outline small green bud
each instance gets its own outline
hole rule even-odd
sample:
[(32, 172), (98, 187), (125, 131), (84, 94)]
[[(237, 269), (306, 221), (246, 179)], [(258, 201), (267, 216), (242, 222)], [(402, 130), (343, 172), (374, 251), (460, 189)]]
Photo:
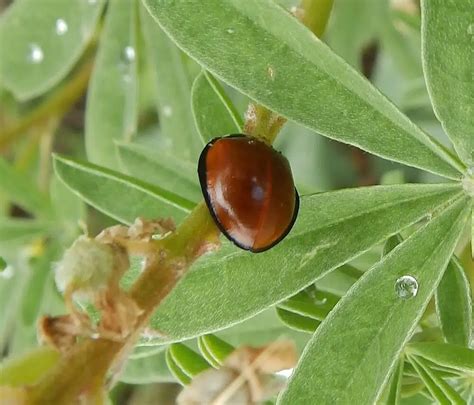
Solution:
[(64, 293), (69, 287), (76, 293), (87, 296), (91, 293), (107, 286), (109, 280), (114, 269), (116, 252), (111, 245), (102, 243), (87, 237), (81, 235), (73, 244), (70, 248), (66, 250), (60, 262), (56, 264), (55, 275), (55, 279), (58, 289)]

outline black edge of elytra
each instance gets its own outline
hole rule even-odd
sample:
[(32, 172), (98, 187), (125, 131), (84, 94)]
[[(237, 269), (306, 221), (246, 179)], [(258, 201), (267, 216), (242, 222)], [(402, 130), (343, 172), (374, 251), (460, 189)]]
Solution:
[(292, 219), (286, 229), (279, 238), (269, 245), (259, 249), (253, 249), (251, 247), (241, 244), (229, 235), (218, 219), (211, 202), (207, 190), (207, 182), (206, 159), (208, 150), (219, 140), (225, 138), (238, 138), (236, 137), (250, 138), (243, 134), (232, 134), (227, 136), (214, 138), (206, 144), (200, 155), (198, 162), (198, 176), (203, 196), (209, 211), (217, 227), (233, 244), (242, 249), (254, 253), (260, 253), (268, 250), (280, 242), (286, 237), (293, 227), (298, 215), (300, 203), (299, 195), (295, 186), (295, 205)]

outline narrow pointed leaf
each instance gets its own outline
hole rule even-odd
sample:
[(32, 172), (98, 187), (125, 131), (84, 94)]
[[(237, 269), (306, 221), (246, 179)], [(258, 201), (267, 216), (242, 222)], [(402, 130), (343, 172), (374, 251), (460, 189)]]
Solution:
[(111, 170), (87, 163), (77, 161), (63, 157), (55, 156), (54, 161), (54, 167), (57, 175), (67, 186), (89, 204), (113, 218), (123, 223), (130, 224), (138, 217), (142, 217), (150, 219), (171, 217), (177, 220), (182, 219), (192, 208), (194, 204), (167, 191), (120, 174)]
[(461, 345), (468, 347), (471, 341), (472, 327), (472, 307), (471, 292), (469, 282), (458, 259), (453, 257), (436, 291), (436, 307), (442, 330), (446, 340), (449, 343)]
[(328, 192), (302, 198), (299, 216), (293, 230), (279, 245), (268, 251), (257, 255), (239, 250), (225, 242), (219, 252), (201, 259), (170, 294), (151, 319), (151, 327), (163, 332), (173, 340), (181, 340), (219, 330), (251, 317), (269, 307), (290, 297), (319, 278), (409, 225), (417, 221), (440, 206), (445, 204), (461, 193), (459, 185), (402, 185), (398, 186), (383, 186)]
[(135, 0), (110, 0), (103, 33), (101, 37), (98, 53), (88, 93), (86, 113), (86, 126), (85, 139), (87, 156), (91, 162), (112, 168), (117, 168), (117, 162), (114, 141), (128, 139), (133, 135), (136, 129), (138, 96), (137, 95), (137, 65), (136, 12), (137, 6)]
[(199, 340), (202, 344), (200, 345), (206, 348), (205, 349), (209, 355), (211, 355), (215, 362), (222, 364), (227, 356), (231, 354), (235, 349), (234, 347), (223, 340), (212, 334), (208, 334), (200, 337)]
[(406, 350), (440, 365), (469, 373), (474, 373), (474, 350), (469, 349), (461, 346), (443, 343), (438, 343), (425, 342), (421, 343), (411, 343)]
[(156, 98), (162, 134), (171, 142), (171, 151), (173, 155), (191, 161), (196, 160), (203, 146), (202, 142), (196, 130), (191, 109), (191, 99), (192, 77), (185, 63), (185, 56), (167, 36), (153, 20), (144, 7), (140, 7), (141, 22), (150, 63), (153, 67)]
[(14, 2), (0, 18), (0, 74), (2, 85), (11, 91), (19, 100), (26, 100), (42, 94), (50, 89), (65, 77), (80, 57), (94, 33), (97, 22), (105, 2), (100, 0), (93, 3), (82, 0), (69, 0), (65, 1), (49, 0), (20, 0)]
[(448, 404), (454, 404), (461, 405), (465, 404), (465, 402), (459, 393), (444, 380), (440, 374), (441, 374), (438, 370), (431, 368), (426, 360), (416, 357), (414, 360), (424, 369), (430, 378), (441, 390), (448, 400)]
[(0, 191), (2, 195), (6, 195), (9, 200), (10, 200), (32, 214), (40, 216), (51, 216), (51, 205), (47, 195), (41, 192), (31, 178), (31, 177), (24, 173), (21, 173), (3, 159), (0, 156)]
[(191, 382), (191, 378), (185, 373), (183, 371), (176, 363), (174, 360), (172, 355), (169, 349), (167, 349), (165, 357), (167, 366), (172, 374), (182, 385), (186, 385), (190, 383)]
[(432, 379), (431, 376), (423, 366), (417, 362), (415, 357), (409, 357), (411, 363), (417, 372), (419, 376), (425, 385), (428, 389), (433, 398), (438, 404), (443, 405), (450, 405), (449, 398), (445, 394), (441, 388), (437, 383), (437, 382)]
[(459, 178), (463, 166), (436, 142), (416, 126), (366, 80), (335, 54), (313, 34), (284, 9), (271, 0), (215, 0), (168, 2), (157, 0), (144, 0), (145, 6), (173, 40), (204, 67), (226, 82), (272, 110), (331, 138), (354, 145), (374, 154), (452, 178)]
[(207, 144), (213, 138), (230, 134), (241, 133), (242, 131), (243, 123), (231, 101), (218, 81), (208, 72), (202, 71), (195, 79), (192, 90), (192, 106), (195, 123), (203, 142)]
[(202, 199), (202, 192), (198, 183), (198, 178), (195, 165), (179, 159), (173, 156), (162, 153), (131, 144), (121, 144), (117, 145), (120, 161), (128, 174), (137, 178), (165, 189), (196, 203)]
[[(374, 403), (380, 394), (380, 390), (392, 369), (398, 355), (413, 332), (444, 272), (464, 226), (470, 207), (470, 201), (463, 196), (402, 243), (363, 276), (343, 298), (318, 329), (306, 349), (286, 389), (280, 399), (280, 404), (309, 403), (367, 404)], [(397, 280), (404, 275), (411, 275), (417, 282), (417, 294), (402, 299), (396, 288)]]
[(302, 332), (313, 333), (321, 323), (321, 322), (313, 318), (312, 318), (277, 307), (276, 309), (278, 316), (282, 322), (284, 324), (290, 328)]
[(403, 357), (398, 363), (394, 370), (388, 391), (387, 405), (395, 405), (399, 404), (401, 397), (401, 391), (403, 378), (404, 362)]
[(317, 299), (309, 296), (307, 292), (302, 291), (285, 301), (279, 304), (279, 308), (281, 308), (294, 313), (317, 320), (322, 321), (338, 302), (339, 298), (333, 294), (323, 292), (319, 292)]
[(172, 356), (174, 361), (180, 368), (185, 374), (192, 378), (201, 372), (211, 367), (209, 363), (198, 354), (186, 346), (180, 343), (174, 343), (168, 349)]
[(202, 339), (202, 335), (201, 337), (198, 337), (197, 344), (198, 342), (198, 347), (201, 354), (212, 367), (216, 368), (216, 369), (220, 367), (221, 363), (211, 354), (205, 343)]
[(474, 35), (474, 0), (422, 0), (422, 44), (423, 64), (429, 93), (437, 116), (454, 145), (459, 155), (467, 165), (474, 165), (474, 49), (473, 45)]

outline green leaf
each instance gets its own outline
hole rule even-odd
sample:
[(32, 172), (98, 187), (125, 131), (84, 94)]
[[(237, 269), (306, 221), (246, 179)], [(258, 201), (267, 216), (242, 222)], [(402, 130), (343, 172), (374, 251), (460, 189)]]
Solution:
[(104, 4), (104, 0), (99, 0), (93, 3), (82, 0), (59, 1), (55, 0), (16, 0), (0, 18), (0, 76), (2, 85), (11, 91), (19, 100), (26, 100), (42, 94), (50, 89), (65, 77), (80, 57), (93, 35)]
[(271, 307), (251, 318), (220, 331), (216, 333), (217, 336), (235, 347), (245, 346), (246, 345), (256, 347), (268, 345), (276, 340), (283, 339), (287, 339), (292, 340), (301, 352), (308, 340), (308, 334), (294, 331), (283, 325), (275, 311), (274, 307)]
[(185, 63), (186, 57), (166, 35), (152, 19), (144, 7), (140, 7), (141, 22), (149, 58), (148, 62), (152, 64), (155, 77), (156, 96), (162, 134), (171, 142), (171, 151), (174, 156), (190, 161), (196, 161), (203, 146), (202, 142), (196, 130), (191, 109), (191, 97), (192, 77)]
[(383, 257), (387, 255), (401, 243), (403, 242), (403, 241), (402, 237), (398, 234), (394, 235), (387, 240), (384, 246), (382, 256)]
[(276, 310), (279, 317), (282, 322), (287, 326), (295, 330), (303, 332), (313, 333), (321, 323), (319, 320), (293, 312), (277, 307)]
[(0, 385), (19, 386), (27, 385), (36, 383), (49, 369), (57, 363), (60, 358), (60, 353), (52, 348), (46, 347), (40, 347), (20, 357), (16, 357), (12, 359), (8, 359), (0, 364)]
[(399, 404), (401, 397), (401, 391), (403, 378), (404, 362), (403, 358), (399, 360), (397, 365), (394, 370), (390, 383), (388, 393), (387, 402), (386, 400), (387, 405), (395, 405)]
[(191, 382), (191, 378), (185, 373), (183, 371), (176, 363), (174, 360), (170, 350), (169, 351), (169, 347), (166, 351), (165, 358), (167, 366), (174, 377), (183, 385), (187, 385)]
[(374, 0), (346, 0), (344, 1), (335, 1), (331, 17), (331, 23), (327, 29), (327, 40), (330, 47), (347, 62), (359, 70), (362, 69), (362, 61), (361, 54), (368, 45), (376, 39), (381, 24), (383, 12), (386, 7), (386, 1)]
[(192, 89), (192, 108), (196, 126), (204, 143), (206, 144), (215, 137), (238, 133), (242, 133), (243, 123), (236, 109), (220, 84), (209, 72), (202, 71), (195, 80)]
[(51, 230), (51, 224), (46, 222), (42, 222), (34, 220), (20, 219), (0, 219), (0, 252), (9, 248), (13, 245), (18, 247), (23, 246), (36, 239), (44, 235)]
[(436, 399), (441, 403), (464, 405), (466, 402), (454, 388), (443, 379), (441, 372), (431, 367), (427, 361), (421, 358), (414, 356), (409, 356), (410, 360), (427, 387)]
[(158, 352), (145, 358), (129, 359), (122, 374), (120, 376), (120, 381), (130, 384), (147, 384), (163, 382), (172, 382), (174, 379), (169, 370), (165, 359), (166, 353), (165, 346)]
[(205, 343), (203, 342), (202, 337), (198, 337), (197, 342), (199, 350), (201, 354), (208, 363), (214, 368), (219, 368), (221, 364), (217, 360), (209, 351)]
[(35, 328), (35, 323), (42, 308), (42, 302), (49, 298), (45, 296), (46, 285), (48, 281), (51, 282), (53, 270), (51, 263), (53, 263), (59, 258), (59, 250), (57, 246), (49, 248), (44, 254), (31, 260), (29, 279), (24, 290), (24, 296), (22, 300), (21, 311), (18, 315), (17, 324), (21, 322), (24, 325), (34, 330)]
[(436, 403), (443, 405), (449, 405), (450, 403), (449, 399), (439, 385), (438, 382), (433, 379), (430, 373), (428, 373), (427, 369), (418, 362), (415, 357), (409, 356), (411, 363), (417, 372), (419, 376), (425, 385), (428, 389), (432, 396), (436, 401)]
[(204, 257), (195, 264), (193, 268), (170, 294), (151, 318), (151, 327), (161, 331), (173, 340), (182, 340), (218, 330), (248, 318), (293, 295), (316, 280), (380, 242), (420, 219), (440, 206), (445, 204), (461, 193), (459, 185), (417, 185), (381, 186), (328, 192), (302, 198), (299, 217), (291, 233), (279, 245), (268, 251), (257, 255), (240, 250), (225, 242), (219, 252)]
[(59, 178), (73, 191), (89, 204), (113, 218), (123, 223), (130, 224), (138, 217), (142, 217), (150, 219), (172, 217), (176, 220), (180, 220), (193, 208), (194, 204), (172, 193), (105, 168), (59, 156), (54, 156), (54, 168)]
[(185, 374), (192, 378), (203, 371), (211, 367), (209, 363), (198, 354), (183, 344), (179, 343), (173, 343), (168, 349), (172, 356), (174, 361), (180, 368)]
[(459, 261), (456, 257), (453, 257), (436, 291), (436, 307), (442, 330), (446, 340), (449, 343), (462, 345), (468, 347), (471, 341), (472, 327), (472, 303), (469, 282)]
[(156, 0), (143, 0), (146, 7), (172, 39), (204, 67), (226, 82), (272, 110), (331, 138), (354, 145), (379, 156), (420, 168), (451, 178), (459, 178), (463, 167), (452, 155), (415, 125), (373, 87), (369, 82), (350, 67), (290, 14), (271, 0), (215, 0), (168, 2)]
[[(413, 234), (364, 275), (343, 298), (318, 329), (307, 347), (280, 400), (280, 404), (309, 403), (367, 404), (374, 403), (403, 346), (412, 334), (446, 267), (464, 226), (471, 203), (466, 197), (462, 197)], [(417, 280), (417, 293), (404, 299), (397, 293), (396, 285), (400, 278), (408, 274)]]
[(207, 334), (209, 335), (204, 335), (198, 338), (198, 345), (201, 352), (208, 362), (214, 367), (218, 367), (223, 364), (225, 360), (235, 349), (234, 347), (223, 340), (212, 334)]
[(436, 114), (454, 145), (459, 155), (467, 165), (474, 165), (474, 62), (474, 49), (473, 45), (474, 35), (474, 0), (422, 0), (422, 47), (423, 63), (428, 89), (433, 105)]
[(191, 201), (197, 203), (202, 199), (202, 192), (197, 180), (198, 180), (195, 165), (158, 151), (151, 151), (147, 148), (132, 144), (119, 144), (118, 147), (119, 158), (126, 171), (132, 176), (170, 191)]
[(130, 139), (136, 130), (138, 102), (137, 67), (136, 13), (138, 4), (133, 0), (110, 0), (108, 8), (107, 16), (88, 92), (85, 125), (85, 141), (87, 156), (91, 162), (112, 168), (117, 168), (117, 162), (114, 141), (119, 140)]
[(279, 304), (279, 308), (307, 317), (320, 321), (324, 320), (329, 313), (337, 303), (340, 298), (335, 295), (330, 293), (317, 291), (318, 296), (311, 297), (307, 290), (300, 292), (287, 300)]
[(0, 156), (0, 190), (8, 196), (12, 201), (31, 213), (38, 216), (43, 216), (50, 217), (52, 212), (50, 202), (47, 195), (40, 192), (36, 185), (27, 174), (21, 173), (3, 159)]
[(437, 364), (447, 367), (462, 371), (469, 374), (474, 373), (474, 350), (461, 346), (443, 343), (422, 342), (424, 343), (411, 343), (407, 348), (407, 353), (413, 353)]

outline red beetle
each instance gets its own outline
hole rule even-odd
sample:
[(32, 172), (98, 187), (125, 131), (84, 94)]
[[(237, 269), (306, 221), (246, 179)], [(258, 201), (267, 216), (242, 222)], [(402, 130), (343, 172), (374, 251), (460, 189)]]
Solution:
[(290, 166), (287, 159), (280, 153), (262, 141), (240, 134), (214, 139), (207, 144), (200, 156), (198, 170), (201, 187), (207, 205), (218, 227), (226, 237), (242, 249), (258, 252), (265, 251), (280, 242), (290, 231), (296, 219), (299, 206), (299, 197), (295, 188)]

